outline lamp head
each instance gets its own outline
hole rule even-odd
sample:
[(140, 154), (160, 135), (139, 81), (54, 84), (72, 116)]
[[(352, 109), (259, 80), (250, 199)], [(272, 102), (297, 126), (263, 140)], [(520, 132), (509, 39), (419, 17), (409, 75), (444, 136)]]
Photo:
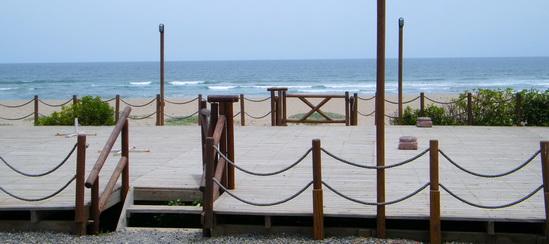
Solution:
[(400, 17), (402, 18), (399, 18), (399, 27), (403, 27), (404, 25), (404, 18)]
[(159, 24), (159, 32), (162, 33), (164, 32), (164, 24)]

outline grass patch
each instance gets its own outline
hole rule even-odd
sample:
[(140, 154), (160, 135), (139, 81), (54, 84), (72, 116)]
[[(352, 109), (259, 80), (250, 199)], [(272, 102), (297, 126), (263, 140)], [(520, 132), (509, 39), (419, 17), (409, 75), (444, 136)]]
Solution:
[(170, 118), (165, 121), (165, 124), (171, 126), (177, 126), (196, 125), (198, 122), (198, 116), (193, 116), (191, 117), (186, 117), (188, 118), (182, 117), (180, 117)]
[[(327, 119), (317, 112), (314, 112), (312, 115), (307, 118), (307, 120), (318, 121), (323, 121)], [(341, 114), (330, 112), (322, 112), (326, 115), (332, 119), (336, 120), (341, 119), (345, 119), (345, 116)], [(289, 118), (292, 119), (300, 120), (301, 119), (305, 116), (306, 113), (297, 113), (299, 114), (290, 115)]]

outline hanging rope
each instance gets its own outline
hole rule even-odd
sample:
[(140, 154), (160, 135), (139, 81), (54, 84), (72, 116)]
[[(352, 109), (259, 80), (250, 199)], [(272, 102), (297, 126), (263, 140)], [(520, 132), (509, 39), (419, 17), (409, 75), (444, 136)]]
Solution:
[(135, 120), (141, 120), (146, 119), (156, 114), (156, 111), (152, 113), (144, 116), (131, 116), (128, 118)]
[(281, 204), (289, 201), (295, 198), (301, 194), (308, 188), (313, 184), (313, 180), (306, 185), (303, 188), (292, 195), (284, 199), (277, 201), (269, 203), (260, 203), (242, 199), (242, 198), (236, 195), (223, 186), (217, 179), (213, 178), (214, 183), (218, 185), (223, 191), (232, 197), (244, 203), (255, 206), (273, 206)]
[(189, 115), (180, 117), (178, 116), (173, 116), (166, 114), (164, 115), (167, 117), (171, 119), (184, 120), (192, 117), (198, 114), (198, 111), (195, 112)]
[(398, 101), (396, 102), (385, 99), (384, 98), (385, 102), (392, 104), (396, 104), (394, 105), (398, 104)]
[(132, 104), (128, 102), (121, 98), (120, 101), (121, 101), (125, 104), (131, 107), (144, 107), (149, 105), (155, 101), (156, 101), (156, 98), (154, 98), (150, 101), (146, 103), (138, 105), (136, 104)]
[(247, 112), (245, 112), (245, 115), (254, 119), (262, 119), (266, 117), (271, 114), (271, 111), (270, 111), (264, 115), (260, 116), (254, 116), (250, 114)]
[(182, 105), (190, 103), (195, 101), (199, 98), (197, 96), (196, 98), (186, 101), (179, 102), (171, 101), (167, 99), (165, 99), (163, 100), (167, 103), (178, 105)]
[(72, 101), (72, 99), (67, 100), (67, 101), (60, 104), (51, 104), (44, 101), (40, 99), (38, 101), (43, 104), (50, 107), (61, 107), (66, 105)]
[(437, 104), (446, 105), (455, 104), (463, 100), (466, 97), (464, 97), (460, 99), (455, 101), (445, 102), (440, 101), (436, 100), (433, 99), (426, 96), (424, 96), (425, 98), (426, 99), (432, 102)]
[(0, 104), (0, 106), (8, 108), (17, 108), (22, 107), (28, 104), (29, 104), (34, 101), (34, 98), (22, 104), (16, 105), (12, 105)]
[(422, 186), (413, 192), (405, 196), (395, 200), (391, 201), (378, 203), (379, 202), (368, 202), (352, 198), (338, 191), (331, 186), (325, 182), (323, 180), (322, 184), (337, 195), (350, 201), (361, 204), (365, 205), (374, 206), (382, 206), (395, 204), (406, 200), (416, 195), (423, 190), (428, 187), (430, 183), (426, 183)]
[(539, 149), (536, 153), (535, 153), (528, 159), (524, 162), (515, 168), (512, 169), (506, 172), (498, 174), (483, 174), (474, 172), (466, 169), (454, 161), (449, 157), (441, 150), (439, 150), (440, 153), (446, 160), (459, 169), (467, 173), (478, 177), (489, 178), (496, 178), (504, 176), (509, 175), (521, 169), (527, 165), (535, 159), (541, 152)]
[(373, 99), (377, 96), (374, 95), (374, 96), (368, 98), (364, 98), (359, 96), (357, 96), (357, 98), (364, 101), (368, 101)]
[(368, 114), (364, 114), (359, 111), (357, 111), (359, 115), (366, 117), (373, 115), (375, 112), (375, 110), (373, 111), (372, 112)]
[(10, 118), (0, 117), (0, 119), (5, 120), (11, 121), (22, 120), (34, 115), (34, 112), (33, 112), (29, 114), (21, 117), (15, 118)]
[(257, 99), (257, 100), (244, 97), (244, 100), (252, 102), (262, 102), (266, 101), (270, 99), (270, 97), (268, 97), (261, 99)]
[(241, 114), (241, 112), (239, 112), (235, 114), (234, 113), (233, 118), (235, 118)]
[(260, 176), (270, 176), (279, 174), (284, 172), (294, 167), (300, 163), (311, 153), (312, 149), (312, 148), (308, 149), (305, 153), (305, 154), (300, 157), (297, 161), (285, 168), (274, 172), (267, 173), (263, 173), (253, 172), (245, 169), (239, 166), (226, 157), (219, 149), (216, 145), (214, 148), (218, 154), (219, 155), (224, 159), (225, 159), (227, 163), (233, 166), (243, 172), (251, 175)]
[(75, 175), (62, 187), (55, 192), (49, 195), (43, 197), (37, 198), (27, 198), (19, 196), (16, 195), (8, 191), (2, 187), (0, 185), (0, 191), (1, 191), (10, 196), (14, 198), (22, 201), (33, 202), (41, 201), (49, 199), (57, 195), (64, 190), (76, 179), (76, 175)]
[(113, 98), (105, 100), (102, 100), (102, 102), (107, 102), (107, 103), (115, 100), (116, 98), (117, 97), (113, 97)]
[(509, 207), (520, 203), (528, 199), (534, 195), (543, 188), (543, 184), (531, 192), (527, 195), (515, 201), (508, 203), (500, 205), (484, 205), (473, 203), (464, 199), (460, 197), (456, 194), (451, 191), (442, 184), (439, 184), (442, 189), (443, 189), (449, 194), (456, 199), (468, 205), (479, 208), (488, 209), (499, 209)]
[(43, 173), (36, 174), (28, 173), (23, 172), (17, 169), (13, 166), (8, 163), (5, 159), (0, 156), (0, 160), (8, 167), (15, 172), (21, 175), (28, 177), (39, 177), (43, 176), (48, 175), (54, 172), (67, 162), (76, 149), (78, 144), (75, 144), (71, 151), (69, 153), (63, 160), (63, 161), (56, 166), (50, 170)]
[(334, 159), (343, 163), (353, 166), (361, 168), (370, 169), (387, 169), (396, 167), (404, 165), (412, 162), (426, 154), (430, 150), (428, 149), (427, 149), (415, 156), (411, 158), (398, 163), (382, 166), (371, 166), (352, 162), (341, 158), (331, 153), (323, 148), (321, 148), (321, 151), (325, 153)]

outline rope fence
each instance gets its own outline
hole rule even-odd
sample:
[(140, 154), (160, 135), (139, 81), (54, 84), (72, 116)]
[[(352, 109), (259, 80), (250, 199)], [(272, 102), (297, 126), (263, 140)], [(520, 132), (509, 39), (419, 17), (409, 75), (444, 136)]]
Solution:
[(247, 112), (245, 112), (245, 115), (251, 118), (256, 119), (262, 119), (268, 116), (272, 113), (270, 110), (269, 112), (263, 115), (258, 116), (252, 115)]
[(44, 101), (41, 99), (38, 100), (38, 101), (43, 104), (50, 107), (61, 107), (66, 105), (74, 101), (72, 100), (74, 99), (70, 99), (65, 102), (58, 104), (54, 104), (48, 103)]
[(471, 202), (466, 200), (450, 190), (442, 184), (439, 184), (441, 188), (447, 192), (450, 195), (461, 202), (471, 206), (473, 207), (487, 209), (498, 209), (510, 207), (518, 204), (530, 198), (542, 189), (544, 188), (544, 185), (541, 185), (523, 197), (515, 201), (508, 203), (500, 205), (483, 205)]
[(197, 111), (189, 115), (183, 116), (172, 116), (168, 114), (165, 114), (165, 116), (171, 119), (184, 120), (185, 120), (197, 115), (199, 111)]
[(178, 105), (182, 105), (190, 103), (195, 101), (199, 99), (199, 97), (198, 96), (193, 99), (185, 101), (179, 102), (173, 101), (166, 99), (164, 99), (165, 102), (171, 104)]
[(57, 165), (51, 169), (42, 173), (27, 173), (20, 170), (19, 170), (7, 162), (4, 158), (0, 156), (0, 160), (9, 168), (13, 171), (21, 175), (28, 177), (41, 177), (47, 175), (48, 175), (54, 172), (58, 169), (65, 164), (75, 151), (78, 145), (79, 144), (75, 144), (74, 146), (65, 158)]
[(254, 99), (248, 98), (244, 98), (246, 101), (259, 103), (260, 102), (268, 101), (270, 98), (271, 97), (265, 97), (267, 98), (259, 99)]
[(371, 166), (363, 164), (357, 163), (352, 162), (341, 158), (337, 156), (323, 148), (321, 148), (321, 151), (327, 154), (327, 155), (340, 162), (346, 164), (356, 167), (367, 169), (387, 169), (401, 166), (412, 162), (426, 154), (431, 150), (427, 149), (426, 149), (412, 158), (405, 160), (401, 162), (388, 165), (380, 166)]
[(146, 115), (135, 115), (129, 116), (129, 119), (136, 120), (141, 120), (149, 118), (158, 113), (156, 112), (158, 111), (155, 111), (151, 113)]
[(422, 191), (430, 185), (430, 183), (429, 182), (420, 187), (411, 193), (395, 200), (386, 202), (368, 202), (356, 199), (348, 196), (340, 192), (330, 185), (323, 181), (322, 184), (331, 191), (337, 195), (345, 199), (359, 204), (371, 206), (382, 206), (395, 204), (406, 200), (416, 195)]
[(14, 118), (0, 117), (0, 119), (4, 120), (13, 121), (22, 120), (30, 117), (34, 115), (35, 113), (33, 112), (29, 114), (21, 117)]
[(120, 97), (120, 101), (125, 104), (131, 107), (143, 107), (147, 106), (151, 104), (157, 100), (158, 99), (154, 98), (148, 102), (147, 102), (143, 104), (134, 104), (130, 103), (125, 100), (121, 98)]
[(38, 198), (28, 198), (19, 196), (5, 189), (1, 186), (0, 187), (0, 191), (1, 191), (10, 196), (16, 199), (23, 201), (30, 202), (34, 202), (46, 200), (56, 196), (66, 189), (76, 178), (76, 174), (64, 185), (56, 191), (46, 196)]
[(27, 105), (33, 102), (35, 100), (33, 99), (32, 99), (28, 101), (18, 105), (14, 105), (0, 104), (1, 107), (12, 108), (19, 108)]

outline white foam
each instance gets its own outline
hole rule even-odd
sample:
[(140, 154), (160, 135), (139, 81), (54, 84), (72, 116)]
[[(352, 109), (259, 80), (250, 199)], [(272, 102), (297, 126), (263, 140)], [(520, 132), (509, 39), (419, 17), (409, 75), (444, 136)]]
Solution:
[(206, 82), (204, 81), (172, 81), (168, 83), (172, 84), (170, 85), (177, 86), (182, 86), (193, 85), (202, 84)]
[(149, 81), (141, 81), (137, 82), (130, 82), (131, 85), (138, 86), (147, 86), (151, 84), (153, 82)]
[(237, 88), (237, 86), (228, 85), (226, 86), (208, 86), (208, 89), (215, 90), (227, 90)]
[(14, 88), (7, 87), (7, 88), (0, 87), (0, 91), (6, 91), (16, 89)]

